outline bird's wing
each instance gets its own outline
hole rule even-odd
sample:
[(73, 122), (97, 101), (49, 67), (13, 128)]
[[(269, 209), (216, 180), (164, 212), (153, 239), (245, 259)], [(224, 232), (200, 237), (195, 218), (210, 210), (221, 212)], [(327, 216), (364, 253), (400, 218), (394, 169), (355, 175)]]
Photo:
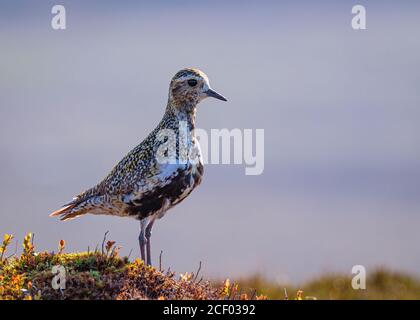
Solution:
[[(128, 170), (126, 156), (103, 181), (95, 187), (86, 191), (73, 199), (73, 201), (67, 204), (62, 208), (52, 213), (51, 216), (61, 216), (61, 220), (68, 220), (89, 213), (96, 213), (116, 215), (124, 215), (137, 214), (139, 210), (152, 212), (155, 206), (159, 206), (161, 199), (157, 199), (162, 190), (167, 190), (167, 187), (179, 174), (187, 166), (184, 164), (159, 164), (156, 162), (152, 162), (137, 172), (132, 172)], [(123, 166), (127, 171), (124, 172), (120, 166)]]
[(149, 147), (151, 138), (150, 135), (139, 145), (128, 153), (111, 171), (100, 183), (74, 197), (72, 201), (66, 204), (60, 209), (53, 212), (50, 216), (61, 216), (63, 220), (75, 217), (87, 213), (94, 208), (102, 205), (114, 200), (118, 196), (134, 192), (137, 188), (138, 182), (140, 181), (151, 172), (154, 165), (153, 153), (153, 149)]

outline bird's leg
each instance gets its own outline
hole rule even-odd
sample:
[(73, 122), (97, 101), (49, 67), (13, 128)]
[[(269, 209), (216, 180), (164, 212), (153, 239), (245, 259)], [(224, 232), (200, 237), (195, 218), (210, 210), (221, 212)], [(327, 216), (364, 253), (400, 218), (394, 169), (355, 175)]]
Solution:
[(147, 255), (147, 265), (151, 265), (151, 239), (151, 230), (153, 226), (154, 220), (153, 218), (147, 226), (145, 230), (146, 245)]
[(147, 225), (145, 220), (141, 220), (140, 223), (140, 227), (139, 242), (141, 258), (144, 262), (146, 261), (145, 258), (145, 249), (146, 241), (145, 230)]

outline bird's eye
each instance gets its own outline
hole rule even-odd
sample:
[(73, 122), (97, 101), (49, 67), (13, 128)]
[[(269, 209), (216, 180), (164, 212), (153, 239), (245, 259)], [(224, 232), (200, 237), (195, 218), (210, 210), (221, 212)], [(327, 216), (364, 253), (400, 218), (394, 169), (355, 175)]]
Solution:
[(197, 80), (195, 79), (191, 79), (187, 81), (189, 85), (189, 86), (193, 87), (197, 85)]

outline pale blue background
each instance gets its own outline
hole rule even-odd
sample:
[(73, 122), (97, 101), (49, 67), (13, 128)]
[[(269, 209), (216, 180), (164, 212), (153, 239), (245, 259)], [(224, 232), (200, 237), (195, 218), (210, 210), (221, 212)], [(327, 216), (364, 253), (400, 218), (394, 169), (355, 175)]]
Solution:
[[(37, 249), (54, 250), (59, 239), (67, 240), (67, 250), (84, 250), (101, 242), (104, 231), (109, 230), (111, 238), (123, 246), (123, 254), (133, 249), (132, 257), (138, 255), (137, 239), (138, 225), (134, 220), (90, 215), (63, 224), (47, 215), (74, 195), (99, 181), (125, 153), (141, 141), (160, 119), (166, 102), (169, 78), (184, 66), (197, 66), (209, 75), (213, 87), (229, 98), (229, 104), (207, 100), (199, 106), (198, 125), (202, 128), (265, 128), (265, 170), (262, 176), (245, 176), (243, 166), (207, 165), (202, 186), (155, 226), (153, 241), (155, 259), (163, 248), (163, 264), (179, 272), (195, 270), (201, 259), (205, 276), (235, 277), (260, 272), (275, 280), (303, 281), (326, 271), (350, 272), (353, 265), (362, 264), (369, 270), (379, 265), (420, 274), (420, 125), (420, 22), (419, 3), (412, 1), (338, 1), (226, 2), (171, 1), (153, 5), (134, 1), (1, 1), (0, 9), (0, 233), (14, 233), (20, 240), (27, 231), (35, 232)], [(351, 30), (351, 6), (358, 3), (367, 5), (368, 31)], [(67, 31), (55, 31), (50, 28), (51, 6), (63, 3), (67, 10)]]

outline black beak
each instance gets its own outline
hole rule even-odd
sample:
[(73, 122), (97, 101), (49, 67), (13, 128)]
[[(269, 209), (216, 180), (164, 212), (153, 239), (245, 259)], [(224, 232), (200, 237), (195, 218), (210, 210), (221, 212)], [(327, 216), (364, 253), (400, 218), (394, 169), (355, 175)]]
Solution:
[(227, 99), (226, 98), (219, 94), (215, 91), (211, 89), (208, 89), (206, 92), (207, 96), (215, 98), (223, 101), (227, 101)]

